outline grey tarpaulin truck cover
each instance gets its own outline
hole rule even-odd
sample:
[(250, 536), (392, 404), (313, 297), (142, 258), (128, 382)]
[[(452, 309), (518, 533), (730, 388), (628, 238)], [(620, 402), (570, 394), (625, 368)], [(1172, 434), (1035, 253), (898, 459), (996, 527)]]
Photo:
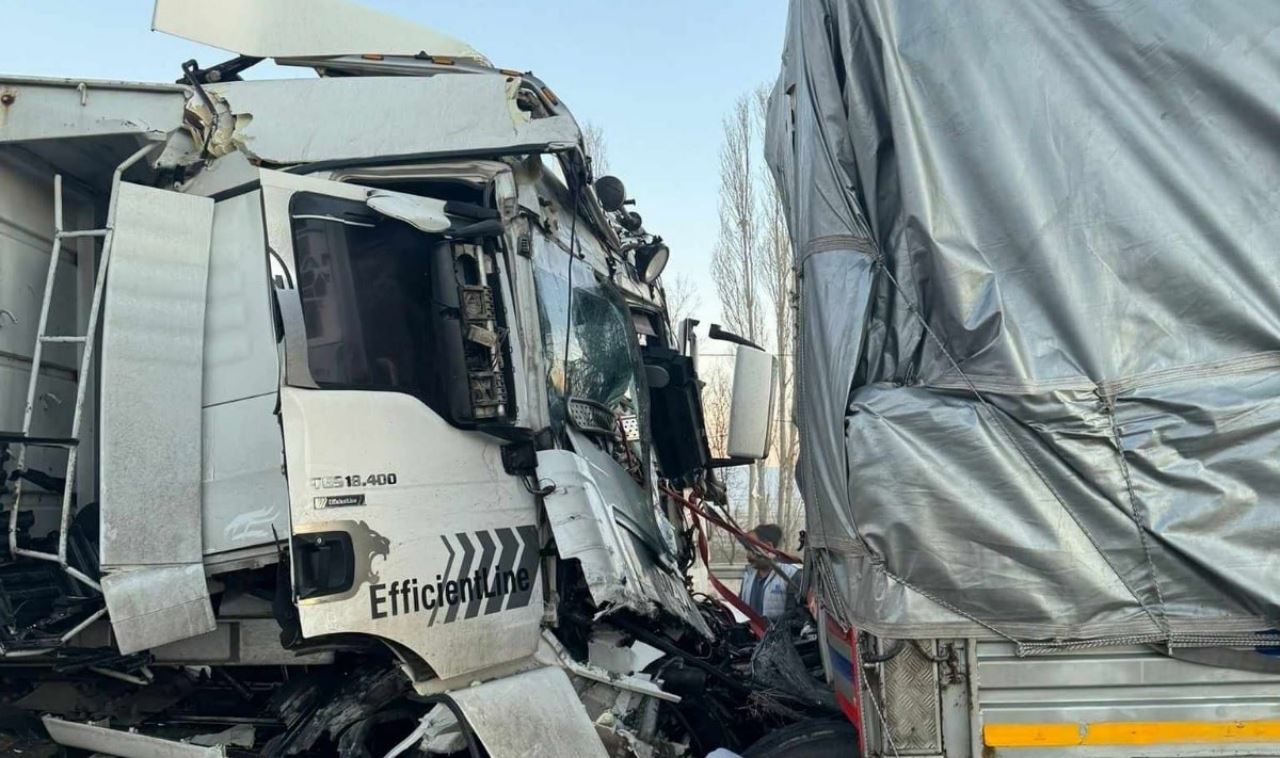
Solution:
[(845, 620), (886, 637), (982, 635), (1029, 641), (1119, 640), (1225, 644), (1280, 625), (1280, 33), (1280, 4), (1270, 0), (1062, 0), (1058, 2), (795, 0), (791, 7), (782, 71), (770, 104), (766, 151), (785, 198), (799, 275), (798, 420), (802, 435), (800, 474), (814, 559), (825, 604)]

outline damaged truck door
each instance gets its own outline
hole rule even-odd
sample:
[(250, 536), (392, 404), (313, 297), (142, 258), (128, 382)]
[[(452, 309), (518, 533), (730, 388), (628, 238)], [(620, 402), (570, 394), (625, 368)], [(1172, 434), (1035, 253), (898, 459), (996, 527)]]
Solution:
[(458, 200), (443, 200), (340, 182), (262, 171), (264, 208), (285, 352), (281, 405), (292, 527), (292, 585), (298, 611), (298, 633), (307, 640), (329, 634), (363, 632), (384, 639), (443, 678), (530, 656), (537, 646), (541, 614), (536, 497), (503, 468), (499, 439), (477, 431), (509, 428), (515, 416), (506, 325), (493, 235), (503, 231), (497, 212)]

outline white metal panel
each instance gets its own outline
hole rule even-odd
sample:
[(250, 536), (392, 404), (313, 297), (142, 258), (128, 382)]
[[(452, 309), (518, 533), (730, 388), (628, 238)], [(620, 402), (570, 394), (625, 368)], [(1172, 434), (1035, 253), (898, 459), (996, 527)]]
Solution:
[[(337, 633), (363, 633), (395, 641), (422, 658), (442, 680), (525, 659), (536, 650), (543, 610), (536, 500), (518, 478), (503, 471), (499, 441), (482, 434), (454, 428), (417, 398), (393, 391), (304, 390), (285, 386), (281, 391), (292, 535), (336, 531), (348, 533), (355, 549), (354, 585), (345, 592), (298, 600), (301, 631), (307, 637)], [(271, 171), (261, 171), (268, 241), (291, 271), (294, 263), (288, 204), (293, 192), (303, 190), (363, 201), (369, 188)], [(523, 589), (488, 592), (486, 598), (437, 604), (441, 583), (457, 585), (483, 571), (490, 590), (494, 575), (523, 577)], [(416, 600), (402, 593), (405, 581), (419, 590)]]
[(27, 140), (130, 134), (145, 135), (155, 138), (182, 126), (187, 90), (181, 86), (109, 81), (23, 77), (0, 77), (0, 94), (12, 98), (12, 103), (0, 107), (0, 143)]
[(227, 755), (221, 747), (204, 747), (176, 741), (147, 736), (135, 732), (113, 729), (88, 723), (71, 722), (47, 714), (42, 720), (52, 739), (59, 744), (92, 752), (96, 754), (119, 756), (123, 758), (216, 758)]
[[(284, 648), (280, 638), (280, 625), (272, 618), (252, 618), (218, 622), (216, 629), (201, 635), (181, 640), (152, 649), (151, 653), (158, 663), (197, 665), (217, 664), (237, 666), (260, 665), (320, 665), (332, 663), (335, 657), (332, 650), (303, 654)], [(225, 608), (220, 612), (225, 615)]]
[(288, 534), (288, 491), (283, 469), (283, 444), (280, 426), (275, 413), (277, 397), (274, 391), (269, 394), (205, 408), (203, 412), (203, 509), (202, 514), (203, 552), (208, 555), (269, 543)]
[(442, 233), (450, 228), (451, 222), (445, 211), (446, 202), (442, 200), (380, 189), (370, 190), (366, 203), (369, 207), (381, 214), (407, 223), (422, 231), (430, 233)]
[[(71, 371), (53, 372), (46, 368), (46, 374), (40, 381), (41, 394), (37, 397), (31, 431), (34, 436), (64, 437), (70, 427), (76, 387)], [(6, 356), (0, 356), (0, 429), (7, 431), (18, 431), (21, 427), (30, 363), (20, 362)], [(55, 454), (60, 461), (66, 454), (46, 448), (31, 447), (28, 451), (28, 465), (37, 469), (52, 472), (45, 462)], [(27, 500), (24, 492), (24, 508)]]
[[(347, 592), (298, 601), (302, 633), (308, 637), (339, 633), (365, 633), (397, 642), (422, 657), (440, 678), (445, 679), (527, 657), (537, 649), (543, 607), (536, 502), (518, 478), (503, 471), (499, 443), (487, 436), (454, 428), (416, 398), (395, 392), (283, 389), (281, 393), (293, 534), (339, 531), (349, 534), (355, 550), (355, 583)], [(508, 584), (484, 598), (445, 603), (437, 586), (473, 579), (479, 571), (490, 588), (496, 575), (524, 577), (522, 591)], [(406, 581), (418, 592), (401, 593)]]
[(561, 758), (568, 755), (577, 758), (605, 758), (607, 754), (591, 720), (566, 673), (559, 668), (545, 667), (450, 693), (490, 755), (496, 758)]
[[(542, 358), (544, 348), (539, 330), (522, 326), (514, 330), (515, 339), (511, 340), (511, 359), (514, 370), (518, 417), (518, 424), (526, 428), (539, 429), (549, 425), (547, 386)], [(519, 235), (542, 236), (544, 232), (525, 217), (520, 217), (511, 225), (510, 234), (516, 237), (516, 241), (508, 244), (508, 257), (500, 265), (510, 286), (503, 288), (504, 307), (518, 325), (538, 324), (538, 306), (533, 260), (517, 253)]]
[(200, 43), (250, 56), (275, 57), (321, 56), (372, 53), (411, 56), (423, 52), (433, 55), (484, 60), (481, 54), (462, 41), (403, 19), (339, 0), (221, 0), (217, 3), (197, 3), (184, 0), (156, 0), (151, 28)]
[[(150, 566), (108, 574), (102, 578), (102, 588), (117, 645), (122, 654), (130, 654), (213, 631), (216, 626), (202, 564), (187, 564), (171, 566)], [(165, 530), (153, 527), (154, 534)]]
[(283, 470), (283, 441), (275, 412), (279, 379), (278, 354), (269, 296), (268, 255), (265, 244), (260, 191), (253, 191), (217, 203), (214, 208), (205, 320), (203, 368), (203, 505), (202, 522), (204, 554), (213, 554), (272, 542), (288, 532), (288, 496)]
[(236, 141), (249, 154), (265, 161), (288, 164), (327, 160), (360, 159), (401, 155), (427, 155), (472, 152), (569, 148), (578, 142), (580, 132), (570, 116), (560, 116), (532, 119), (515, 107), (516, 79), (498, 74), (455, 74), (427, 77), (352, 77), (297, 80), (228, 82), (209, 86), (207, 90), (226, 99), (233, 113), (253, 116), (237, 130)]
[(267, 249), (265, 245), (260, 192), (254, 191), (219, 202), (214, 206), (204, 323), (203, 404), (207, 406), (276, 392), (278, 384), (278, 364), (270, 296)]
[(770, 439), (767, 429), (773, 418), (774, 386), (773, 379), (777, 370), (777, 359), (765, 351), (744, 345), (737, 345), (726, 449), (729, 456), (753, 459), (760, 459), (768, 456)]
[(123, 183), (117, 192), (113, 253), (107, 286), (102, 335), (100, 439), (101, 559), (103, 567), (201, 563), (201, 413), (205, 305), (213, 200)]

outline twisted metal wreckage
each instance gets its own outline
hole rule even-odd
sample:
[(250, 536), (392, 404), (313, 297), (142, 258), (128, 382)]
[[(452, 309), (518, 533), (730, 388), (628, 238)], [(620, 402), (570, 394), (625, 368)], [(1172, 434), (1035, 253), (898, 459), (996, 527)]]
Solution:
[[(720, 605), (687, 589), (695, 554), (689, 495), (723, 501), (715, 468), (765, 457), (773, 357), (718, 329), (739, 354), (727, 460), (710, 457), (702, 422), (692, 329), (670, 324), (659, 277), (670, 251), (645, 228), (616, 178), (593, 180), (578, 127), (563, 102), (532, 74), (497, 68), (463, 42), (336, 2), (156, 3), (155, 28), (238, 53), (216, 67), (187, 62), (177, 85), (0, 77), (0, 429), (5, 539), (0, 540), (0, 726), (11, 749), (43, 740), (114, 755), (337, 754), (672, 755), (745, 748), (773, 727), (832, 711), (807, 676), (818, 664), (812, 639), (766, 662), (754, 638)], [(244, 82), (240, 74), (263, 59), (319, 72), (319, 78)]]

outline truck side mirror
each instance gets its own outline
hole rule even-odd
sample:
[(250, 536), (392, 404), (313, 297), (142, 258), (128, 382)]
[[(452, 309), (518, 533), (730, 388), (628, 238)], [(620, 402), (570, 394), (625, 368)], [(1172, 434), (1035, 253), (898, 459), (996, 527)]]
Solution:
[(604, 210), (611, 213), (622, 210), (626, 202), (626, 192), (625, 187), (621, 180), (614, 176), (603, 176), (595, 181), (594, 186), (597, 198)]
[(768, 458), (770, 444), (770, 423), (773, 413), (776, 358), (767, 352), (751, 345), (737, 344), (736, 358), (728, 423), (726, 452), (730, 460), (745, 463)]

